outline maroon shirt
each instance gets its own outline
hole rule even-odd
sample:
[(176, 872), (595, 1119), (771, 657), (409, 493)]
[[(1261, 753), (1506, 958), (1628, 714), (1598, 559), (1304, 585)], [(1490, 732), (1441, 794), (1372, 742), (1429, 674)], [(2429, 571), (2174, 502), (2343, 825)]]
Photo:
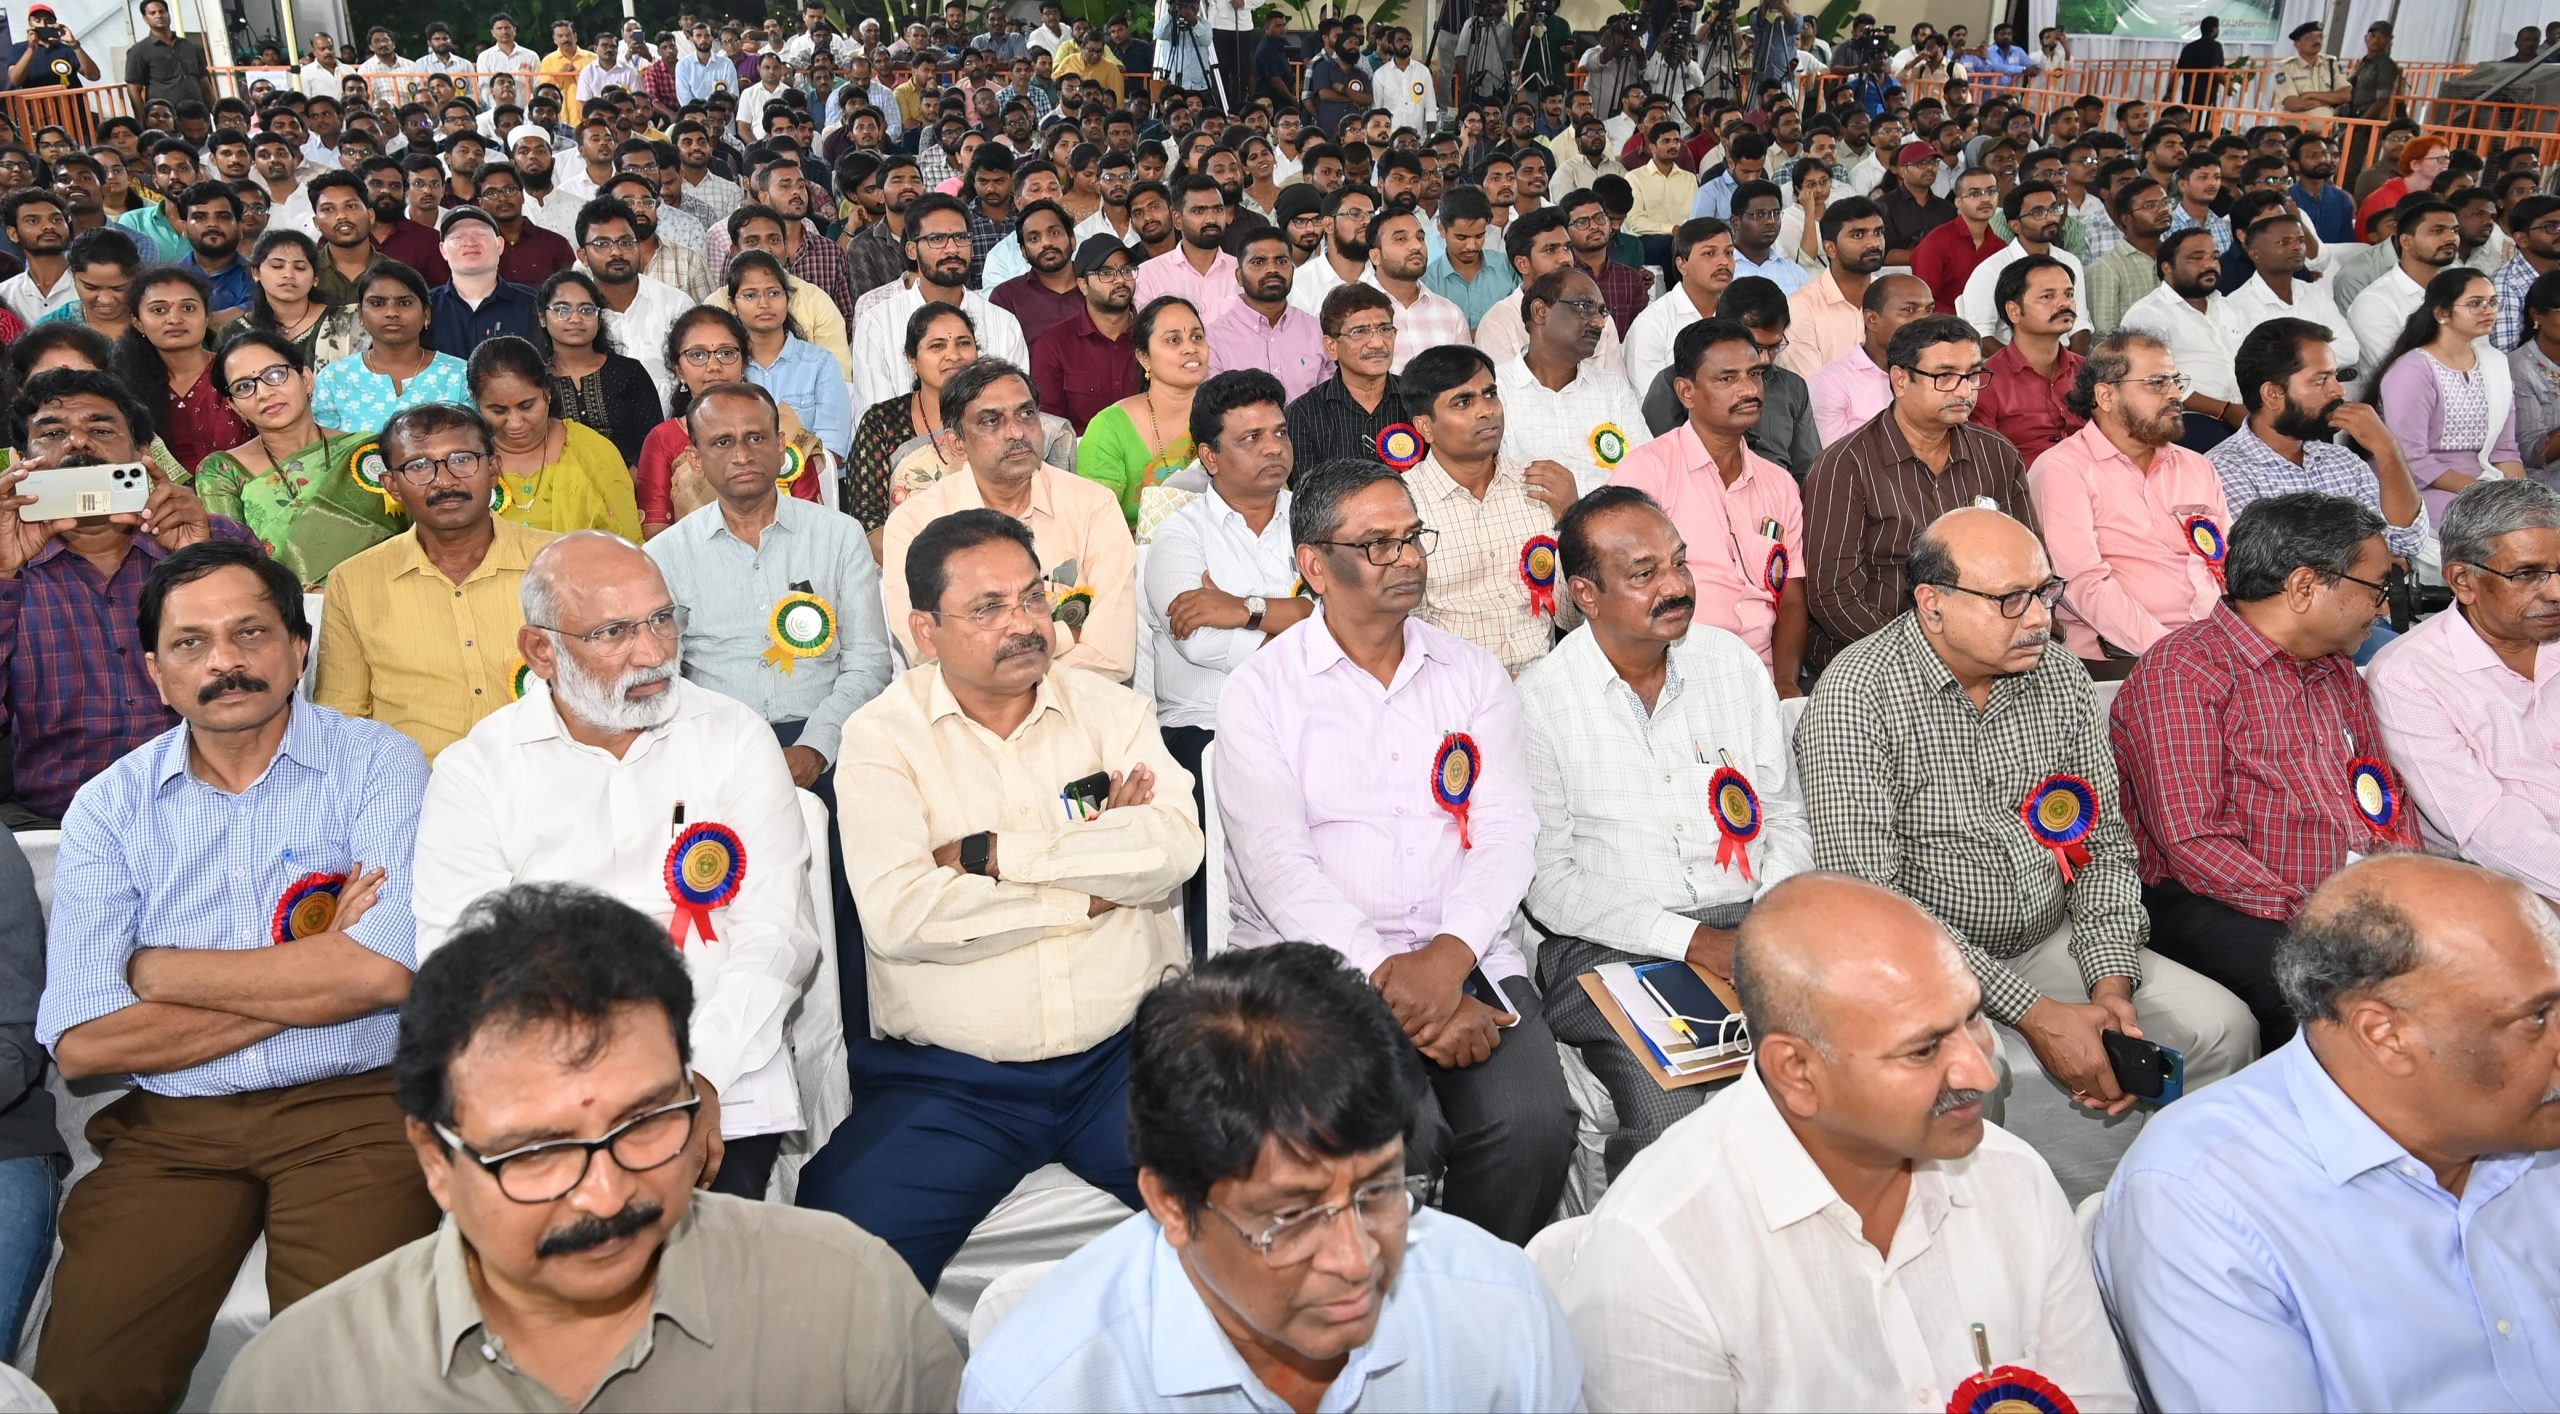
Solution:
[(1642, 311), (1650, 297), (1651, 283), (1647, 273), (1608, 258), (1604, 250), (1599, 267), (1583, 267), (1594, 279), (1608, 308), (1617, 334), (1623, 339), (1634, 318)]
[(2052, 380), (2037, 373), (2013, 345), (2005, 346), (1986, 363), (1988, 374), (1970, 419), (1976, 424), (1993, 429), (2016, 446), (2022, 460), (2031, 466), (2041, 454), (2085, 425), (2085, 420), (2063, 406), (2063, 394), (2071, 387), (2084, 360), (2068, 348), (2061, 349)]
[(536, 289), (550, 276), (568, 268), (576, 262), (575, 252), (567, 238), (526, 220), (518, 239), (506, 243), (498, 265), (498, 275), (501, 280)]
[(374, 243), (380, 254), (408, 265), (422, 275), (430, 288), (452, 283), (450, 269), (440, 253), (440, 241), (436, 231), (404, 215), (387, 235), (377, 232)]
[(1014, 315), (1020, 326), (1026, 346), (1072, 315), (1081, 315), (1085, 305), (1080, 289), (1072, 285), (1066, 292), (1054, 292), (1041, 282), (1036, 272), (1028, 272), (998, 284), (988, 295), (990, 302)]
[(1098, 412), (1142, 390), (1132, 337), (1109, 339), (1102, 335), (1081, 306), (1031, 343), (1032, 376), (1043, 411), (1066, 418), (1080, 436)]
[(1940, 223), (1912, 247), (1911, 271), (1932, 289), (1937, 314), (1954, 314), (1956, 301), (1977, 265), (2007, 245), (1986, 223), (1981, 241), (1977, 244), (1961, 217)]

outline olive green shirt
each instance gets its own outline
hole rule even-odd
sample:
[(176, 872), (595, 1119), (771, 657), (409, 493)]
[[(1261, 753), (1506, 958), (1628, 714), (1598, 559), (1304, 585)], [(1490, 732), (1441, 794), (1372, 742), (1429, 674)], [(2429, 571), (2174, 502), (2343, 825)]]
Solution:
[(956, 1344), (904, 1261), (878, 1239), (830, 1213), (696, 1192), (660, 1256), (651, 1320), (582, 1403), (565, 1403), (509, 1359), (503, 1340), (487, 1330), (467, 1266), (465, 1243), (453, 1220), (282, 1311), (233, 1363), (214, 1402), (217, 1411), (464, 1410), (952, 1410), (962, 1368)]

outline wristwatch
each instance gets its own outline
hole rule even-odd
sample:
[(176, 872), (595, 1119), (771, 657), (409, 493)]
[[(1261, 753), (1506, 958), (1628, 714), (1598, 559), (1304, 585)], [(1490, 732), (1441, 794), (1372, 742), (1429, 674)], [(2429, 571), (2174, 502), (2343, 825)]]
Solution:
[(963, 873), (976, 876), (987, 876), (992, 844), (992, 833), (983, 831), (963, 837), (960, 842), (960, 857)]
[(1259, 630), (1262, 626), (1267, 608), (1267, 603), (1264, 597), (1257, 595), (1245, 596), (1244, 603), (1249, 614), (1244, 627), (1249, 630)]

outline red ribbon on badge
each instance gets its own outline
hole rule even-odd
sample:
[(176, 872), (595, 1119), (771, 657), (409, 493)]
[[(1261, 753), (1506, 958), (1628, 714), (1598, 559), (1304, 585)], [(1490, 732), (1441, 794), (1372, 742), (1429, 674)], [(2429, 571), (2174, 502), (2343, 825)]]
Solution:
[(697, 929), (705, 942), (718, 942), (710, 911), (731, 901), (742, 884), (747, 861), (742, 842), (734, 831), (717, 823), (700, 822), (683, 830), (667, 852), (664, 870), (668, 894), (676, 909), (670, 924), (671, 942), (681, 950), (691, 933)]
[(2074, 879), (2074, 866), (2086, 867), (2093, 857), (2085, 842), (2097, 821), (2098, 807), (2094, 789), (2083, 779), (2066, 775), (2054, 775), (2035, 788), (2021, 805), (2021, 817), (2033, 837), (2053, 854), (2066, 885)]
[(1556, 587), (1559, 564), (1559, 543), (1550, 535), (1540, 534), (1530, 538), (1523, 546), (1519, 571), (1529, 593), (1529, 609), (1533, 616), (1541, 615), (1553, 618), (1556, 612)]
[(1715, 862), (1728, 869), (1737, 868), (1746, 881), (1757, 882), (1752, 872), (1747, 847), (1760, 833), (1763, 818), (1756, 794), (1740, 771), (1728, 766), (1716, 770), (1709, 783), (1712, 810), (1721, 836)]
[(1435, 802), (1455, 819), (1460, 829), (1462, 849), (1471, 849), (1468, 822), (1471, 794), (1481, 769), (1481, 753), (1469, 734), (1452, 732), (1445, 736), (1433, 762), (1432, 788)]

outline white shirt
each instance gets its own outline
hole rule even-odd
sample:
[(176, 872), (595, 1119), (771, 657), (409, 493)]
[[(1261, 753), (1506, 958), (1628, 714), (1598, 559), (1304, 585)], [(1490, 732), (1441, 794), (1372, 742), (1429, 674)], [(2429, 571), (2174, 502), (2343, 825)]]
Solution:
[[(2030, 254), (2020, 243), (2012, 239), (1975, 267), (1955, 302), (1957, 316), (1967, 321), (1982, 337), (2005, 338), (2009, 327), (1994, 299), (2001, 270)], [(2087, 311), (2088, 299), (2085, 271), (2078, 257), (2054, 243), (2046, 253), (2069, 268), (2072, 282), (2075, 319), (2071, 332), (2094, 332)]]
[(464, 908), (487, 892), (519, 882), (566, 881), (602, 890), (670, 928), (677, 910), (666, 881), (679, 804), (687, 826), (717, 823), (738, 835), (748, 866), (732, 899), (708, 912), (716, 942), (695, 926), (681, 947), (695, 989), (691, 1063), (720, 1093), (724, 1136), (734, 1137), (798, 1129), (801, 1111), (783, 1033), (793, 1002), (815, 971), (818, 946), (801, 914), (810, 839), (782, 752), (768, 723), (742, 704), (678, 678), (669, 685), (678, 705), (672, 722), (641, 733), (620, 758), (570, 738), (545, 683), (538, 680), (442, 754), (420, 812), (422, 834), (413, 873), (413, 906), (419, 913), (419, 962), (449, 939)]
[(317, 62), (300, 66), (295, 72), (297, 85), (305, 95), (325, 95), (335, 98), (341, 97), (344, 79), (357, 71), (342, 63), (334, 63), (325, 67)]
[(677, 288), (643, 273), (635, 277), (636, 291), (629, 309), (617, 312), (607, 307), (602, 314), (604, 328), (613, 335), (616, 346), (644, 367), (654, 382), (663, 406), (675, 385), (665, 361), (665, 343), (676, 319), (695, 306), (696, 301)]
[(1372, 76), (1372, 92), (1376, 103), (1390, 114), (1391, 127), (1411, 127), (1419, 134), (1429, 136), (1437, 114), (1436, 86), (1431, 72), (1426, 65), (1407, 62), (1381, 63)]
[(761, 141), (765, 135), (764, 122), (764, 108), (768, 103), (784, 99), (790, 91), (787, 84), (767, 85), (760, 81), (745, 87), (739, 95), (735, 122), (746, 127), (755, 140)]
[[(915, 377), (903, 353), (907, 320), (927, 302), (919, 286), (908, 284), (891, 285), (879, 305), (857, 316), (852, 343), (854, 363), (854, 407), (865, 408), (907, 392)], [(1018, 321), (1011, 312), (988, 302), (980, 291), (964, 291), (961, 306), (974, 327), (981, 354), (1010, 361), (1025, 369), (1031, 361)]]
[[(1672, 363), (1674, 342), (1681, 330), (1701, 317), (1684, 284), (1675, 282), (1665, 294), (1649, 303), (1629, 325), (1623, 349), (1623, 366), (1628, 385), (1639, 390), (1650, 389), (1656, 376)], [(1490, 355), (1493, 351), (1484, 344), (1479, 332), (1479, 346)], [(1513, 300), (1514, 318), (1518, 305)], [(1525, 348), (1525, 335), (1519, 342)]]
[[(593, 99), (612, 86), (636, 91), (639, 68), (628, 61), (610, 66), (600, 62), (589, 64), (579, 73), (575, 96), (582, 102)], [(761, 136), (761, 114), (759, 108), (758, 131)]]
[(2377, 364), (2394, 345), (2410, 316), (2424, 304), (2424, 290), (2397, 261), (2357, 295), (2348, 312), (2348, 323), (2361, 348), (2373, 352)]
[[(1724, 629), (1699, 624), (1670, 648), (1665, 683), (1650, 714), (1601, 651), (1587, 626), (1576, 630), (1518, 677), (1532, 793), (1539, 817), (1537, 867), (1526, 906), (1548, 930), (1644, 956), (1684, 957), (1699, 911), (1746, 901), (1780, 880), (1813, 867), (1810, 835), (1787, 732), (1768, 673), (1751, 647)], [(1716, 860), (1724, 839), (1709, 805), (1709, 780), (1729, 761), (1761, 801), (1761, 834), (1747, 846), (1752, 877)]]
[(575, 247), (577, 243), (575, 227), (577, 213), (584, 200), (560, 188), (556, 185), (548, 198), (538, 197), (529, 190), (525, 193), (523, 210), (526, 219), (536, 225), (560, 235)]
[(2223, 323), (2235, 345), (2253, 328), (2273, 318), (2292, 317), (2313, 321), (2330, 330), (2332, 353), (2341, 371), (2358, 365), (2363, 348), (2352, 327), (2337, 308), (2331, 279), (2292, 281), (2293, 300), (2290, 304), (2277, 297), (2261, 276), (2253, 274), (2241, 287), (2221, 297)]
[(1604, 463), (1600, 458), (1601, 429), (1615, 427), (1622, 449), (1618, 456), (1653, 439), (1639, 398), (1623, 376), (1594, 357), (1580, 365), (1574, 380), (1561, 390), (1549, 390), (1530, 372), (1523, 354), (1497, 364), (1497, 384), (1504, 411), (1503, 459), (1523, 464), (1543, 459), (1555, 461), (1571, 471), (1580, 494), (1586, 494), (1607, 482), (1617, 459)]
[[(1477, 347), (1498, 365), (1519, 357), (1529, 345), (1524, 316), (1525, 286), (1507, 295), (1490, 308), (1476, 326), (1473, 339)], [(1625, 351), (1613, 320), (1603, 320), (1599, 347), (1589, 363), (1623, 373), (1627, 366)]]
[(1061, 45), (1067, 42), (1071, 31), (1062, 26), (1051, 26), (1045, 24), (1028, 30), (1025, 34), (1026, 51), (1046, 51), (1053, 55)]
[(2230, 334), (2219, 291), (2207, 294), (2205, 311), (2198, 312), (2164, 282), (2127, 309), (2119, 327), (2147, 333), (2163, 341), (2194, 393), (2228, 402), (2240, 400), (2235, 365), (2237, 340)]
[[(488, 75), (505, 72), (529, 76), (538, 72), (540, 56), (536, 52), (519, 44), (508, 51), (493, 44), (479, 52), (474, 61), (474, 66), (483, 76), (484, 83)], [(531, 96), (530, 83), (521, 77), (517, 85), (518, 103), (528, 102)]]
[(1972, 1155), (1917, 1166), (1888, 1252), (1880, 1253), (1781, 1115), (1754, 1067), (1637, 1157), (1603, 1195), (1558, 1295), (1585, 1361), (1584, 1397), (1591, 1409), (1836, 1409), (1941, 1411), (1962, 1381), (1979, 1372), (1969, 1328), (1982, 1324), (1994, 1365), (2021, 1364), (2051, 1380), (2088, 1414), (2136, 1407), (2080, 1231), (2048, 1164), (2021, 1140), (1990, 1124)]
[[(67, 266), (51, 292), (45, 292), (37, 287), (31, 269), (0, 282), (0, 300), (27, 325), (32, 326), (40, 319), (62, 307), (78, 301), (78, 290)], [(303, 218), (308, 219), (307, 204)]]
[(1348, 282), (1334, 269), (1329, 253), (1329, 241), (1327, 246), (1295, 270), (1292, 277), (1292, 289), (1287, 303), (1319, 318), (1325, 297), (1333, 290)]
[(1473, 342), (1465, 314), (1455, 302), (1417, 282), (1417, 298), (1410, 304), (1399, 303), (1378, 279), (1373, 266), (1363, 272), (1362, 282), (1389, 294), (1397, 329), (1390, 372), (1400, 375), (1414, 356), (1429, 348), (1444, 345), (1465, 345)]
[(1858, 195), (1872, 196), (1886, 178), (1886, 169), (1879, 156), (1872, 152), (1850, 168), (1847, 178), (1848, 185)]
[(1136, 246), (1138, 238), (1133, 223), (1125, 230), (1113, 227), (1108, 207), (1098, 206), (1094, 213), (1077, 224), (1072, 234), (1074, 245), (1079, 248), (1088, 237), (1095, 235), (1107, 235), (1122, 241), (1124, 245)]
[[(792, 68), (805, 69), (816, 52), (817, 40), (805, 31), (793, 36), (784, 43), (780, 52), (785, 63)], [(850, 37), (839, 34), (831, 36), (829, 50), (832, 58), (840, 67), (855, 56), (855, 46)]]
[(1152, 635), (1153, 689), (1162, 725), (1215, 729), (1218, 700), (1229, 674), (1267, 641), (1261, 629), (1200, 628), (1184, 639), (1170, 637), (1166, 609), (1178, 595), (1200, 588), (1203, 572), (1220, 589), (1240, 597), (1258, 596), (1275, 603), (1289, 598), (1298, 580), (1286, 490), (1280, 493), (1271, 522), (1257, 535), (1213, 487), (1177, 509), (1158, 526), (1142, 560), (1140, 592), (1141, 633)]

